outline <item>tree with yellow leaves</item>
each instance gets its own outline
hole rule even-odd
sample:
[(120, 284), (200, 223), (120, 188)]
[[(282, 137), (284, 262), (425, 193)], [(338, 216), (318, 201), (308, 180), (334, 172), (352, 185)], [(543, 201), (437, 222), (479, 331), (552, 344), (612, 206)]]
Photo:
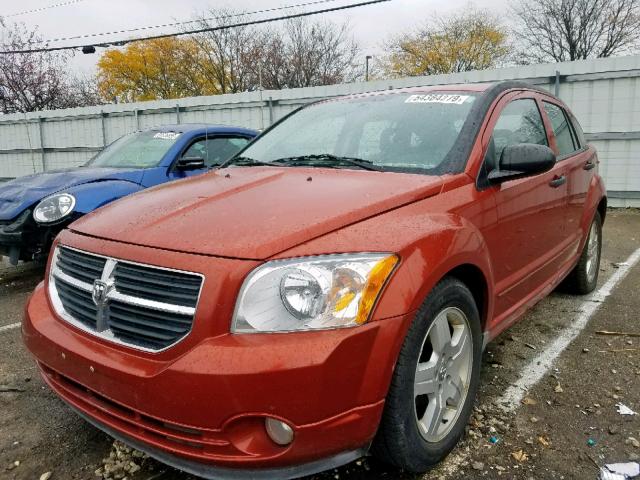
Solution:
[(143, 41), (134, 41), (122, 49), (109, 49), (99, 58), (97, 75), (100, 94), (108, 102), (126, 102), (233, 93), (263, 89), (293, 88), (340, 83), (353, 79), (355, 59), (359, 56), (359, 47), (351, 37), (348, 25), (302, 19), (292, 19), (276, 26), (232, 26), (246, 13), (230, 9), (211, 9), (196, 16), (193, 23), (202, 31), (196, 34)]
[(437, 18), (415, 32), (398, 36), (389, 41), (387, 47), (390, 52), (383, 60), (382, 67), (387, 76), (413, 76), (451, 73), (496, 67), (509, 54), (508, 34), (497, 18), (485, 11), (473, 9), (446, 17)]
[(206, 61), (202, 51), (194, 40), (189, 38), (168, 37), (146, 41), (132, 42), (123, 50), (117, 49), (108, 50), (99, 58), (97, 78), (100, 93), (104, 100), (126, 102), (176, 98), (191, 96), (219, 94), (219, 87), (202, 73), (201, 64)]

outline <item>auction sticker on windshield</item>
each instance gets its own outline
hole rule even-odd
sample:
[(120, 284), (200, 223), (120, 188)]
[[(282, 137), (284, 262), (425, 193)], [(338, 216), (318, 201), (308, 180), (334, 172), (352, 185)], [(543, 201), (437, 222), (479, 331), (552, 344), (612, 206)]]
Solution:
[(167, 140), (176, 140), (180, 135), (180, 133), (174, 132), (159, 132), (155, 134), (153, 138), (155, 138)]
[(433, 103), (458, 104), (463, 104), (469, 97), (469, 95), (447, 94), (428, 94), (424, 95), (412, 95), (406, 99), (405, 103)]

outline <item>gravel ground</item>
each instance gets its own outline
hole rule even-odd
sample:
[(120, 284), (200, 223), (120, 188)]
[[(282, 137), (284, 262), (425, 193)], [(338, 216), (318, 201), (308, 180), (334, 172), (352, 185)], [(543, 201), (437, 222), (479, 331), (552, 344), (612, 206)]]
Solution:
[[(475, 413), (463, 442), (443, 463), (423, 478), (443, 480), (464, 478), (553, 479), (598, 479), (598, 466), (608, 463), (636, 460), (640, 457), (640, 416), (619, 416), (614, 405), (621, 402), (640, 413), (640, 337), (599, 335), (595, 332), (605, 330), (640, 333), (639, 309), (640, 264), (637, 264), (602, 304), (587, 326), (554, 363), (554, 368), (528, 392), (522, 404), (513, 413), (505, 413), (499, 402), (504, 391), (527, 371), (526, 367), (575, 317), (584, 299), (556, 292), (533, 308), (522, 320), (489, 345), (484, 355), (482, 386)], [(0, 479), (97, 479), (96, 470), (110, 478), (126, 476), (134, 480), (185, 480), (193, 478), (139, 455), (82, 421), (45, 388), (30, 357), (22, 345), (18, 328), (1, 330), (20, 321), (24, 304), (30, 292), (42, 276), (42, 269), (27, 265), (14, 268), (0, 263), (0, 454)], [(640, 246), (640, 212), (633, 210), (610, 210), (605, 224), (603, 258), (600, 275), (600, 285), (616, 271), (616, 263), (622, 262)], [(367, 458), (336, 470), (317, 475), (317, 479), (416, 479), (420, 478), (387, 467)]]

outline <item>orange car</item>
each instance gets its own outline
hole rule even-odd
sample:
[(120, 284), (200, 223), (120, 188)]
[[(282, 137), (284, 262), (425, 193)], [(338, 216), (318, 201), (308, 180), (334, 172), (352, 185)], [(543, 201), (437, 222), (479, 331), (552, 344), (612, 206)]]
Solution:
[(116, 202), (77, 221), (57, 237), (45, 277), (26, 306), (23, 335), (49, 386), (84, 418), (115, 437), (171, 465), (208, 478), (291, 478), (331, 468), (363, 456), (370, 448), (384, 460), (409, 471), (422, 472), (446, 457), (463, 434), (477, 392), (482, 348), (564, 280), (566, 288), (583, 295), (596, 287), (606, 198), (595, 150), (586, 143), (578, 122), (559, 99), (525, 84), (511, 82), (485, 85), (460, 85), (396, 90), (344, 97), (314, 103), (281, 120), (220, 169), (208, 174), (148, 190)]

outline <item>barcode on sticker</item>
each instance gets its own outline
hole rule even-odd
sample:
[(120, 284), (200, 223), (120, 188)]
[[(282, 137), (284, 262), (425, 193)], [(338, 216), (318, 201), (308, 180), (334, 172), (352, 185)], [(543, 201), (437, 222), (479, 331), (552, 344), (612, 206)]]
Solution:
[(457, 104), (461, 104), (465, 102), (469, 97), (469, 95), (449, 94), (421, 94), (419, 95), (412, 95), (408, 97), (405, 103), (434, 103)]

